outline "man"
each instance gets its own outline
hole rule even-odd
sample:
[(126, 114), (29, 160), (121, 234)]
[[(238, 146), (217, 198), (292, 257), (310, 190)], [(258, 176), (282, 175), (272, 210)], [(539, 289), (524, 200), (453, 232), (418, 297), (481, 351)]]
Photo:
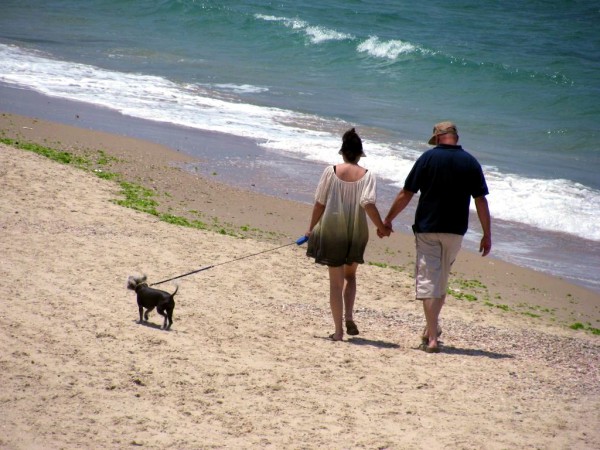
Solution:
[(459, 138), (456, 127), (451, 121), (435, 124), (429, 144), (436, 146), (421, 155), (415, 163), (406, 179), (404, 186), (395, 199), (384, 221), (385, 225), (392, 230), (392, 221), (408, 204), (415, 193), (420, 192), (413, 228), (416, 242), (416, 270), (415, 274), (416, 298), (422, 300), (427, 325), (423, 333), (421, 349), (429, 353), (439, 353), (438, 339), (441, 332), (438, 322), (440, 312), (444, 305), (450, 269), (460, 249), (463, 237), (468, 227), (470, 198), (473, 197), (483, 232), (479, 250), (484, 257), (491, 251), (491, 220), (487, 201), (485, 196), (489, 193), (481, 167), (478, 161), (458, 144)]

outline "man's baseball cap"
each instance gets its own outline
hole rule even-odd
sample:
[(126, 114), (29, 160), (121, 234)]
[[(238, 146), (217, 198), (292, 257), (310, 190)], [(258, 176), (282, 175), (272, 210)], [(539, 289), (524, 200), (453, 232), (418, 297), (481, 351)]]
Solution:
[(427, 143), (431, 145), (436, 145), (436, 136), (447, 134), (458, 134), (456, 125), (452, 122), (448, 121), (444, 121), (436, 124), (433, 129), (433, 135)]

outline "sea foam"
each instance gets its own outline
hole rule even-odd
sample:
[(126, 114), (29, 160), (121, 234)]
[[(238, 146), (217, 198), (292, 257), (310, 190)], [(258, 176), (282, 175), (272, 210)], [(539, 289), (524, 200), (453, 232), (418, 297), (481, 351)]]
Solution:
[(371, 56), (393, 60), (397, 58), (401, 55), (423, 52), (421, 48), (410, 43), (399, 40), (395, 40), (381, 41), (379, 37), (375, 36), (371, 36), (366, 40), (360, 43), (357, 47), (357, 51), (369, 54)]
[(256, 13), (255, 18), (266, 21), (273, 22), (280, 22), (285, 26), (294, 30), (298, 30), (304, 32), (312, 44), (317, 44), (328, 41), (332, 41), (351, 40), (355, 38), (352, 35), (320, 26), (314, 26), (303, 20), (258, 14)]

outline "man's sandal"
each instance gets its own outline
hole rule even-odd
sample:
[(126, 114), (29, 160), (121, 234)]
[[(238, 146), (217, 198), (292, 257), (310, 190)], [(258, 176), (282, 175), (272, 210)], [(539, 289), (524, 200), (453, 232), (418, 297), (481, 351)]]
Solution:
[[(427, 332), (427, 327), (425, 327), (424, 331), (423, 329), (422, 342), (423, 344), (427, 345), (429, 341), (429, 339), (428, 335), (425, 335), (426, 330)], [(437, 335), (438, 339), (440, 337), (442, 333), (442, 330), (439, 326)]]

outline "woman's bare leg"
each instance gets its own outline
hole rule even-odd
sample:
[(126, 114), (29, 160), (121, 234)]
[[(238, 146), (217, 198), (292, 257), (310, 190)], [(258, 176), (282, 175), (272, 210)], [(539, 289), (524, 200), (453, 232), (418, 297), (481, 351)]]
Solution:
[(344, 334), (343, 327), (343, 314), (344, 302), (343, 298), (344, 280), (344, 266), (334, 267), (329, 266), (330, 290), (330, 306), (335, 328), (335, 332), (332, 337), (335, 340), (342, 340)]
[(344, 266), (344, 279), (343, 296), (345, 311), (345, 320), (353, 320), (353, 310), (355, 301), (356, 293), (356, 273), (358, 266), (357, 262), (353, 264)]

